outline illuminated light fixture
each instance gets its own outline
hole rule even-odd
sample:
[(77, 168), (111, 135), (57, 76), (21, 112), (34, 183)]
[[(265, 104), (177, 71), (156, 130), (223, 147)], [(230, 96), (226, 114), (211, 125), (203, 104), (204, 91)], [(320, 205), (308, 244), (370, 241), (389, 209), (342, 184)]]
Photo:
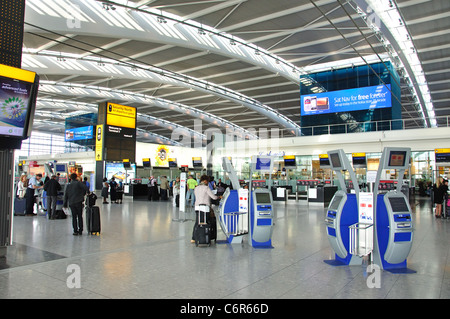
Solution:
[(198, 34), (201, 35), (206, 35), (206, 33), (204, 29), (203, 28), (199, 28), (198, 30)]

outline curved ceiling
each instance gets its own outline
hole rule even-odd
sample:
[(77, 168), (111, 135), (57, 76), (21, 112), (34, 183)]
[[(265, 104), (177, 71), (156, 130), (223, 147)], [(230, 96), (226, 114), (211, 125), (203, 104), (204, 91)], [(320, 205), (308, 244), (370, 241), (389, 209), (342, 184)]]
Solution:
[[(371, 0), (338, 1), (334, 0), (304, 1), (277, 0), (215, 0), (193, 1), (169, 0), (127, 0), (105, 1), (83, 0), (27, 0), (22, 68), (39, 72), (42, 84), (39, 92), (36, 129), (62, 133), (64, 119), (84, 109), (65, 105), (80, 105), (92, 111), (99, 102), (109, 101), (138, 107), (139, 139), (151, 137), (155, 142), (176, 144), (180, 135), (186, 134), (205, 140), (205, 131), (218, 128), (224, 133), (228, 130), (243, 138), (254, 139), (260, 129), (281, 129), (281, 136), (300, 135), (300, 74), (344, 66), (377, 62), (381, 59), (392, 59), (402, 76), (402, 117), (411, 120), (406, 123), (409, 127), (439, 126), (450, 113), (449, 72), (450, 44), (442, 39), (448, 38), (450, 4), (444, 0), (412, 0), (383, 1), (383, 5), (371, 9)], [(408, 44), (395, 37), (395, 27), (382, 16), (396, 11), (406, 28)], [(49, 114), (54, 126), (39, 125)], [(375, 26), (368, 19), (375, 13), (380, 17)], [(310, 82), (311, 86), (321, 89), (316, 83)]]

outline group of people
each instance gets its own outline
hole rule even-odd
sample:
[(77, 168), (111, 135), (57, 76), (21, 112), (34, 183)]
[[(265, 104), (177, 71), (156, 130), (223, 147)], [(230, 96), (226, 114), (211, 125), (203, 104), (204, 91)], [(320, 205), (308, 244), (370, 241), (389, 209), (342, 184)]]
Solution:
[[(19, 198), (25, 198), (26, 202), (26, 210), (25, 215), (30, 216), (35, 216), (34, 210), (34, 206), (39, 205), (42, 197), (41, 191), (46, 191), (46, 206), (48, 219), (52, 220), (57, 219), (57, 202), (58, 194), (62, 189), (58, 176), (54, 175), (48, 177), (43, 181), (43, 175), (39, 173), (29, 178), (25, 174), (21, 176), (17, 186), (17, 191), (16, 196)], [(89, 185), (86, 176), (82, 182), (77, 173), (70, 174), (69, 182), (64, 189), (63, 208), (70, 208), (72, 215), (72, 219), (74, 235), (80, 235), (83, 230), (83, 221), (82, 214), (85, 195), (90, 193)]]
[(155, 176), (150, 176), (149, 181), (147, 185), (148, 189), (148, 197), (147, 197), (149, 201), (156, 201), (160, 199), (163, 200), (168, 200), (169, 198), (171, 187), (171, 183), (169, 183), (167, 176), (163, 175), (164, 176), (160, 176), (160, 188), (158, 191), (158, 182)]
[[(200, 179), (200, 185), (203, 177), (203, 182), (207, 181), (206, 184), (213, 193), (218, 196), (222, 196), (228, 186), (228, 185), (222, 182), (219, 178), (217, 184), (212, 176), (203, 175)], [(195, 189), (199, 184), (195, 178), (190, 174), (186, 182), (186, 204), (191, 200), (190, 206), (194, 206), (196, 199)], [(217, 198), (213, 200), (217, 204)]]
[(116, 181), (114, 177), (113, 177), (109, 180), (105, 177), (104, 179), (103, 177), (102, 185), (101, 196), (103, 199), (103, 204), (108, 204), (108, 194), (109, 194), (111, 202), (111, 203), (122, 204), (123, 196), (123, 192), (122, 183), (121, 181), (117, 182)]
[(42, 179), (43, 175), (39, 173), (29, 178), (25, 174), (21, 175), (17, 188), (16, 196), (19, 198), (25, 198), (26, 204), (25, 214), (28, 216), (35, 216), (35, 205), (38, 212), (40, 206), (42, 208), (42, 190), (46, 191), (46, 203), (48, 218), (52, 220), (56, 218), (56, 212), (57, 196), (62, 187), (59, 182), (56, 175), (52, 175), (49, 179), (48, 175), (44, 181)]

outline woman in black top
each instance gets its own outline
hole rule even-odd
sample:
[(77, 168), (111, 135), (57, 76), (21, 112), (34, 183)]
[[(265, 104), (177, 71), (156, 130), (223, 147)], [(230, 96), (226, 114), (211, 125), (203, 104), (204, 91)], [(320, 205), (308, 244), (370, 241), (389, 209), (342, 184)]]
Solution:
[(442, 183), (440, 184), (435, 193), (436, 212), (435, 216), (437, 217), (435, 218), (441, 218), (442, 212), (442, 203), (446, 194), (448, 190), (448, 180), (444, 179)]

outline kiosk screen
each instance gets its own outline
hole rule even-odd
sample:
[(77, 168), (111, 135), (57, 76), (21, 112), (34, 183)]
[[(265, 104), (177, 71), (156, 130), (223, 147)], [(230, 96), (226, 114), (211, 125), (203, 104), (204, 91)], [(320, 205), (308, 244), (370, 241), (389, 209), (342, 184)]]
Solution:
[(342, 167), (341, 161), (339, 156), (340, 155), (336, 153), (332, 153), (328, 155), (331, 161), (332, 165), (334, 168), (338, 168)]
[(391, 151), (389, 157), (389, 161), (388, 165), (394, 167), (396, 166), (401, 167), (405, 166), (405, 161), (407, 153), (406, 151)]
[(329, 210), (334, 210), (335, 212), (338, 208), (341, 201), (343, 197), (344, 196), (335, 196), (329, 207)]
[(394, 213), (403, 212), (409, 212), (408, 207), (404, 197), (390, 197), (389, 200), (392, 210)]
[(270, 196), (270, 194), (268, 193), (255, 193), (256, 198), (256, 202), (259, 204), (266, 203), (271, 203)]

